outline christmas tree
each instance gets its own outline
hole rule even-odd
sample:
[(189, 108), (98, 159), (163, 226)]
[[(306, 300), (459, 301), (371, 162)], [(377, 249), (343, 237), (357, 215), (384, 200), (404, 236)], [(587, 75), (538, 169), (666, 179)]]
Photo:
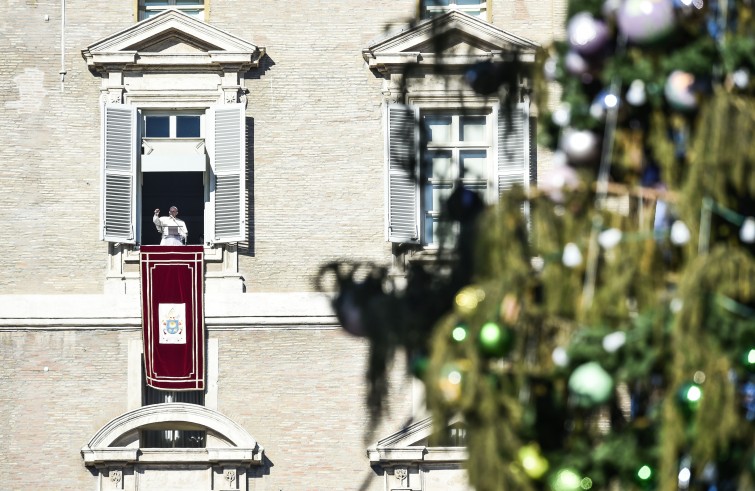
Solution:
[[(440, 430), (453, 416), (461, 415), (466, 426), (469, 482), (478, 490), (755, 490), (755, 218), (755, 99), (750, 74), (755, 68), (755, 20), (750, 0), (570, 0), (565, 40), (544, 48), (533, 71), (533, 96), (539, 111), (539, 142), (554, 149), (553, 166), (534, 191), (512, 190), (490, 210), (470, 191), (460, 186), (446, 204), (447, 220), (459, 224), (454, 250), (431, 264), (408, 264), (405, 286), (394, 284), (387, 267), (332, 263), (322, 273), (335, 273), (338, 291), (333, 303), (345, 329), (370, 340), (370, 403), (378, 415), (386, 389), (386, 367), (399, 349), (408, 353), (413, 373), (425, 382), (429, 407)], [(469, 68), (468, 79), (488, 92), (517, 94), (516, 80), (502, 79), (495, 67), (483, 64)], [(549, 87), (559, 86), (560, 102), (549, 101)]]

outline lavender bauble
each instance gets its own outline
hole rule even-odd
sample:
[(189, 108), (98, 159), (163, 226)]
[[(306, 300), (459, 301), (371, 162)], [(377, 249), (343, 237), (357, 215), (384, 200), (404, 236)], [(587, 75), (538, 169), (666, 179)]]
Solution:
[(620, 32), (631, 42), (637, 44), (649, 44), (659, 41), (671, 32), (676, 24), (673, 0), (626, 0), (617, 11), (617, 24)]
[(590, 14), (586, 12), (580, 12), (572, 17), (569, 21), (567, 27), (567, 33), (569, 44), (573, 50), (583, 56), (594, 56), (604, 51), (609, 39), (609, 33), (606, 24), (602, 21), (595, 18)]

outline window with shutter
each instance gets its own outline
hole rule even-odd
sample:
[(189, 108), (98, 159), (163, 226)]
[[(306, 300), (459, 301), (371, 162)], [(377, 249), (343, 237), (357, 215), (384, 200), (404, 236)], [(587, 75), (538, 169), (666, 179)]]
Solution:
[[(443, 205), (459, 184), (475, 192), (486, 202), (495, 202), (502, 194), (516, 185), (527, 188), (534, 173), (530, 161), (531, 146), (529, 117), (527, 103), (515, 104), (509, 114), (495, 106), (463, 108), (434, 107), (432, 103), (423, 102), (421, 108), (391, 104), (388, 109), (388, 237), (392, 242), (421, 244), (427, 248), (453, 245), (455, 232), (452, 223), (444, 221)], [(410, 170), (418, 147), (421, 163), (415, 175)], [(418, 134), (421, 125), (423, 138), (420, 145)]]
[(527, 103), (518, 103), (510, 107), (510, 112), (507, 112), (505, 107), (501, 107), (498, 116), (498, 133), (497, 137), (498, 151), (498, 190), (499, 196), (517, 184), (528, 190), (531, 175), (530, 162), (530, 130), (528, 108)]
[(102, 160), (102, 230), (101, 239), (112, 242), (135, 243), (136, 190), (135, 186), (137, 158), (137, 115), (136, 108), (125, 105), (106, 105), (103, 113)]
[(245, 215), (245, 114), (243, 104), (226, 104), (209, 109), (211, 124), (208, 146), (213, 177), (212, 200), (214, 207), (214, 221), (211, 236), (216, 243), (238, 242), (246, 239)]
[(418, 191), (416, 179), (417, 170), (418, 127), (416, 119), (417, 115), (415, 108), (397, 104), (390, 104), (388, 108), (387, 128), (388, 142), (387, 160), (388, 190), (388, 238), (391, 242), (406, 243), (415, 243), (419, 242), (418, 219)]

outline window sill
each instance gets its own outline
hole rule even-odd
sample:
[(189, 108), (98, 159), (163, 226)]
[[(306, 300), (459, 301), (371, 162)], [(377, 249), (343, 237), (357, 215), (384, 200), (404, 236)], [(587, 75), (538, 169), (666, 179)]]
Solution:
[[(222, 262), (223, 258), (223, 249), (222, 245), (218, 245), (214, 246), (204, 246), (204, 258), (205, 262)], [(139, 249), (133, 246), (131, 246), (124, 251), (124, 261), (127, 263), (138, 263), (140, 258)]]

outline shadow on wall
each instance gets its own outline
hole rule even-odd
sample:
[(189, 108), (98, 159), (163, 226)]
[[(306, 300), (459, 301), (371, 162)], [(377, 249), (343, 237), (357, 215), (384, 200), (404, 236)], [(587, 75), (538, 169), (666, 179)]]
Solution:
[[(247, 241), (238, 243), (238, 254), (253, 257), (255, 256), (255, 224), (254, 191), (254, 178), (255, 160), (254, 145), (255, 141), (254, 122), (254, 117), (246, 117), (247, 167), (247, 171), (245, 176), (246, 192), (245, 200), (246, 204), (247, 224), (248, 228), (247, 233)], [(244, 77), (247, 80), (254, 80), (259, 81), (267, 71), (271, 69), (276, 63), (266, 54), (260, 60), (258, 67), (247, 72)], [(252, 86), (253, 93), (259, 93), (259, 88)]]

